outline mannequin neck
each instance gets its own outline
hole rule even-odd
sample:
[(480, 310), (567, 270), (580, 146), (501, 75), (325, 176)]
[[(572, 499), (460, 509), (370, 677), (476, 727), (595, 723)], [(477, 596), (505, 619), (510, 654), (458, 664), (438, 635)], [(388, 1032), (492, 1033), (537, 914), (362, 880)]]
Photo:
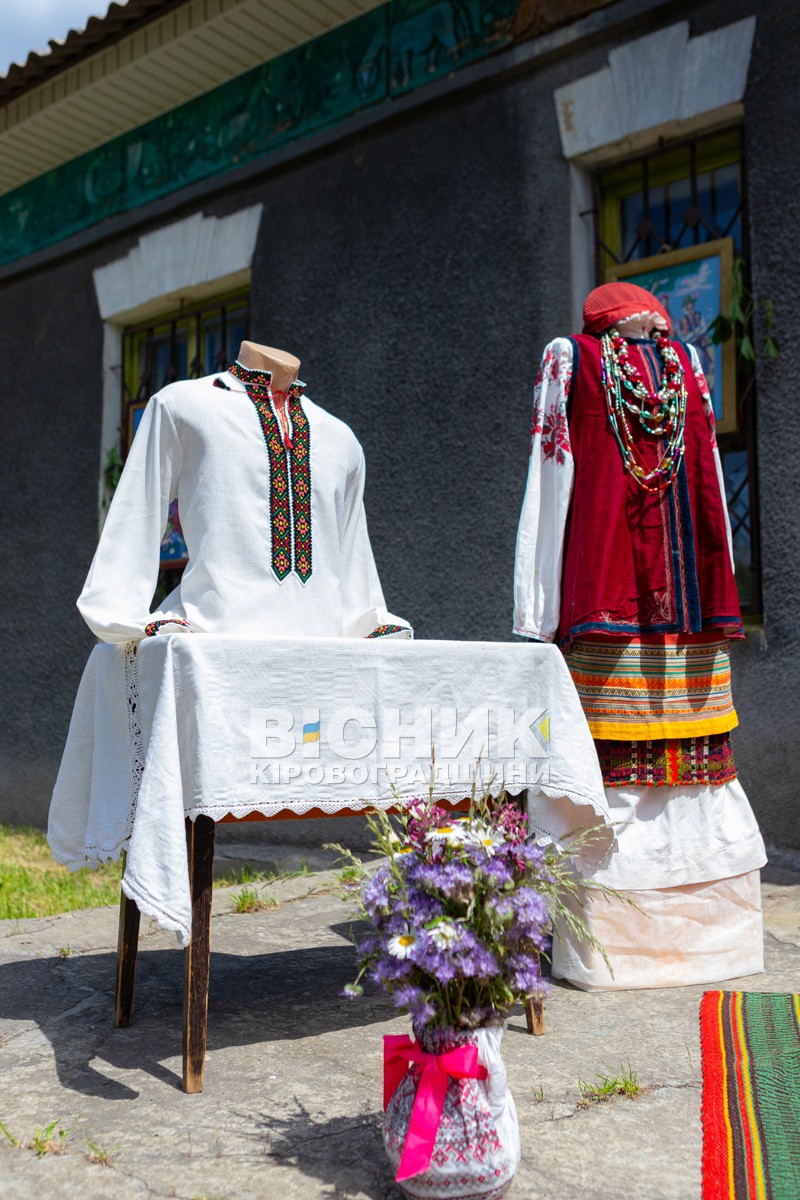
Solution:
[(251, 370), (266, 371), (272, 373), (272, 391), (286, 392), (291, 384), (297, 379), (300, 366), (300, 360), (288, 352), (243, 340), (237, 358), (243, 366)]
[(654, 331), (653, 313), (636, 313), (616, 321), (615, 325), (620, 334), (626, 338), (651, 338)]

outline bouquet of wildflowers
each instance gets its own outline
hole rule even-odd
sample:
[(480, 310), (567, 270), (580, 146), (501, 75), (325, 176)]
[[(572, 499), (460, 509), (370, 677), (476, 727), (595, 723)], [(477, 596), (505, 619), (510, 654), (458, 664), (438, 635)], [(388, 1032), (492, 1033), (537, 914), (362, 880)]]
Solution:
[(348, 891), (356, 896), (360, 914), (373, 928), (357, 945), (359, 971), (355, 982), (346, 986), (343, 994), (353, 999), (362, 993), (361, 979), (366, 976), (386, 989), (398, 1007), (409, 1013), (415, 1028), (466, 1030), (500, 1024), (512, 1006), (532, 995), (542, 995), (548, 986), (540, 975), (540, 956), (546, 945), (552, 914), (562, 917), (576, 933), (597, 945), (578, 917), (562, 903), (566, 894), (576, 895), (581, 885), (552, 847), (545, 849), (527, 840), (527, 818), (502, 796), (492, 803), (487, 795), (472, 802), (467, 816), (456, 817), (430, 800), (415, 800), (400, 818), (399, 833), (384, 812), (369, 817), (377, 848), (387, 860), (370, 875), (355, 856), (339, 846), (334, 847), (349, 861), (344, 876)]

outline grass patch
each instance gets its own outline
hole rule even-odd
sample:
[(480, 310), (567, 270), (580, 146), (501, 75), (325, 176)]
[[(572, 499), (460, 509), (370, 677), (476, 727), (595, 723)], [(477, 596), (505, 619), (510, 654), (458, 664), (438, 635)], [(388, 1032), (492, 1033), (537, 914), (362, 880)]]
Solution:
[(118, 902), (122, 863), (107, 864), (94, 871), (88, 869), (72, 872), (54, 862), (43, 832), (29, 827), (15, 827), (0, 823), (0, 919), (8, 919), (49, 916), (81, 909), (106, 906)]
[[(0, 920), (52, 916), (67, 912), (118, 904), (123, 863), (105, 864), (95, 871), (85, 868), (74, 873), (53, 861), (44, 832), (30, 827), (17, 827), (0, 823)], [(260, 871), (247, 864), (243, 868), (230, 871), (215, 881), (214, 886), (269, 884), (309, 875), (308, 866), (304, 864), (297, 870), (277, 873)], [(277, 901), (258, 893), (254, 887), (246, 887), (234, 903), (234, 912), (251, 912), (276, 906)], [(66, 945), (56, 952), (65, 959), (73, 953)]]
[(21, 1148), (21, 1141), (13, 1135), (2, 1121), (0, 1121), (0, 1133), (16, 1148)]
[(73, 1128), (65, 1129), (60, 1125), (60, 1119), (56, 1119), (43, 1127), (35, 1129), (32, 1141), (28, 1144), (28, 1148), (35, 1151), (38, 1156), (43, 1156), (49, 1154), (61, 1154), (66, 1152), (66, 1145)]
[(302, 863), (299, 869), (283, 872), (271, 872), (258, 870), (247, 863), (243, 868), (230, 870), (214, 880), (214, 887), (249, 884), (253, 883), (269, 884), (309, 876), (309, 870), (306, 863)]
[(580, 1094), (579, 1108), (587, 1108), (590, 1103), (602, 1103), (618, 1097), (633, 1099), (637, 1096), (640, 1090), (636, 1074), (632, 1070), (629, 1062), (626, 1067), (621, 1065), (617, 1074), (596, 1073), (597, 1083), (588, 1083), (579, 1079), (578, 1083)]
[(255, 888), (246, 887), (234, 898), (232, 912), (237, 913), (252, 913), (278, 906), (278, 901), (272, 897), (259, 895)]
[(254, 869), (249, 863), (239, 870), (234, 869), (214, 882), (214, 886), (243, 886), (241, 891), (233, 898), (232, 911), (241, 914), (258, 912), (278, 906), (278, 900), (266, 892), (266, 888), (275, 883), (306, 876), (310, 873), (307, 866), (304, 862), (299, 869), (285, 872), (266, 872)]
[(118, 1153), (121, 1148), (121, 1144), (116, 1145), (108, 1149), (104, 1149), (87, 1136), (86, 1139), (86, 1157), (89, 1162), (103, 1166), (112, 1168), (116, 1165), (113, 1161), (114, 1155)]

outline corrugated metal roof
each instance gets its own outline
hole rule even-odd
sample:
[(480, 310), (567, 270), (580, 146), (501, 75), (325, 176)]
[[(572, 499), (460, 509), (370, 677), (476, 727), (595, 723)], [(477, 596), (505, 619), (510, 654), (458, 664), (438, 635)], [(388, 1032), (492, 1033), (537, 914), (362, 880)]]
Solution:
[(123, 3), (111, 3), (104, 17), (91, 16), (84, 29), (71, 29), (63, 39), (49, 39), (49, 52), (31, 51), (24, 64), (12, 63), (5, 74), (0, 74), (0, 105), (89, 54), (104, 48), (139, 26), (170, 10), (184, 4), (185, 0), (123, 0)]

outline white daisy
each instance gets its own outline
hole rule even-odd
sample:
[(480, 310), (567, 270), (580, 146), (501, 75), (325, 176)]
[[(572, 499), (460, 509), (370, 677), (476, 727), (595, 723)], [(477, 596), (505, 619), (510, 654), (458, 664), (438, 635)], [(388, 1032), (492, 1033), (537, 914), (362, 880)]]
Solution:
[(460, 930), (458, 926), (452, 922), (448, 921), (441, 921), (427, 930), (429, 935), (439, 950), (447, 950), (455, 946), (460, 937)]
[(464, 843), (465, 832), (458, 822), (450, 822), (452, 823), (443, 824), (429, 831), (426, 835), (426, 841), (443, 841), (451, 845)]
[(414, 848), (410, 845), (404, 845), (391, 854), (391, 858), (394, 860), (414, 853)]
[(505, 844), (505, 840), (502, 835), (488, 827), (482, 826), (476, 826), (471, 831), (468, 839), (471, 844), (476, 845), (484, 849), (489, 856), (491, 857), (499, 847)]
[(413, 948), (417, 941), (417, 937), (407, 925), (404, 932), (393, 936), (389, 940), (387, 948), (389, 953), (393, 956), (399, 959), (405, 959), (409, 957)]

